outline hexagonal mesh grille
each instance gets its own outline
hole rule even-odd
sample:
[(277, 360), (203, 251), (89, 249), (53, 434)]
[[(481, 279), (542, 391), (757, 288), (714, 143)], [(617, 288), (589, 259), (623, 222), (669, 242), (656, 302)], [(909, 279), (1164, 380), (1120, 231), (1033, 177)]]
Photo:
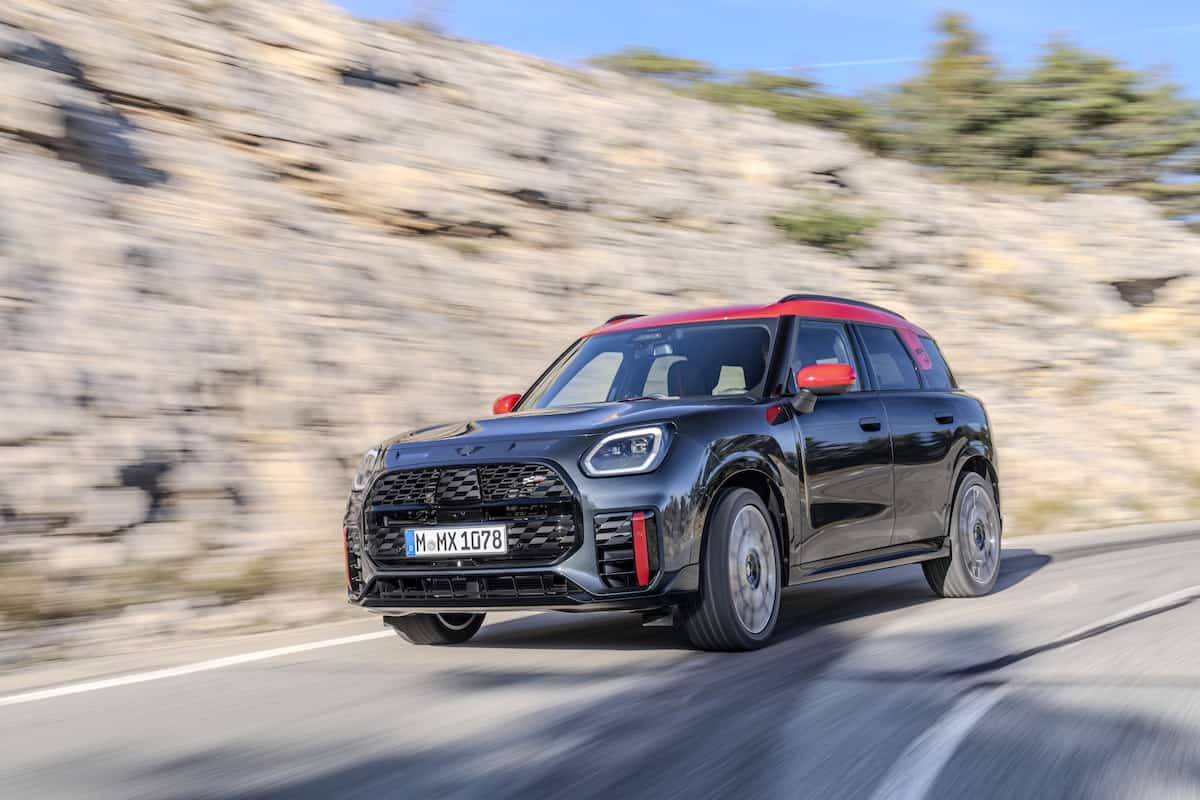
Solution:
[[(385, 474), (376, 481), (364, 506), (364, 537), (368, 554), (389, 566), (458, 567), (493, 565), (497, 563), (550, 564), (576, 548), (581, 538), (573, 495), (562, 476), (550, 466), (533, 463), (500, 463), (427, 468)], [(409, 528), (481, 523), (502, 522), (508, 526), (508, 553), (458, 559), (435, 558), (410, 558), (405, 555), (405, 530)]]

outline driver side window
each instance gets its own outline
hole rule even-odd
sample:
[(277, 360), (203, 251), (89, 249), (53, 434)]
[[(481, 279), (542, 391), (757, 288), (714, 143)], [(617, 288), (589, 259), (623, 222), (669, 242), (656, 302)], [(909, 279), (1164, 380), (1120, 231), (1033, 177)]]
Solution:
[[(856, 379), (849, 391), (860, 391), (862, 387), (859, 367), (856, 363), (846, 327), (838, 323), (807, 320), (798, 320), (793, 345), (792, 366), (798, 369), (806, 366), (834, 364), (845, 364), (855, 368)], [(794, 385), (789, 387), (789, 391), (794, 391)]]

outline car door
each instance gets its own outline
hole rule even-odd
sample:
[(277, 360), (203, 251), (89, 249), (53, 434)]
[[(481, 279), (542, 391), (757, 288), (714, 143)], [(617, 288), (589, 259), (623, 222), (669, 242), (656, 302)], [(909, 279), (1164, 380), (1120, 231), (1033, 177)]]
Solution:
[(814, 364), (849, 363), (859, 374), (859, 383), (844, 394), (818, 397), (812, 412), (795, 416), (800, 460), (803, 466), (806, 509), (799, 562), (806, 564), (888, 546), (893, 532), (893, 486), (891, 445), (886, 413), (879, 395), (866, 390), (865, 375), (853, 349), (850, 329), (841, 323), (799, 319), (793, 327), (793, 338), (789, 365), (795, 369)]
[(911, 331), (900, 332), (890, 327), (859, 324), (855, 327), (891, 428), (894, 464), (895, 523), (892, 545), (939, 537), (945, 533), (945, 508), (953, 463), (952, 445), (954, 441), (956, 397), (951, 394), (951, 380), (941, 361), (931, 339), (926, 345)]

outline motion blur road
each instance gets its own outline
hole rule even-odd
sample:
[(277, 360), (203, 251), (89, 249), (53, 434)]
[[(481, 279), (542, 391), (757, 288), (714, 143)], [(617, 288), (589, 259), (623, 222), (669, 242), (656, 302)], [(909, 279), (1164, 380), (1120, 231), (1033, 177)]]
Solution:
[(77, 664), (0, 680), (0, 794), (6, 797), (171, 798), (228, 797), (654, 797), (1200, 797), (1200, 524), (1101, 533), (1013, 539), (995, 595), (977, 600), (935, 600), (914, 566), (789, 591), (775, 644), (754, 654), (708, 654), (681, 649), (668, 628), (642, 628), (634, 615), (496, 615), (468, 647), (414, 648), (379, 627), (376, 619), (164, 650), (104, 666), (107, 680), (85, 686)]

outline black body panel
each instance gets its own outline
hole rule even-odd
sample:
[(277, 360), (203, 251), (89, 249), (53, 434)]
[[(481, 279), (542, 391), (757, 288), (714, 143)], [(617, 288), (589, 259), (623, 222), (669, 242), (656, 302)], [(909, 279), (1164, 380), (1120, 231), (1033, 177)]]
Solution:
[(910, 392), (882, 393), (892, 431), (893, 441), (896, 507), (893, 543), (900, 544), (929, 538), (946, 529), (948, 509), (952, 499), (947, 490), (954, 481), (963, 451), (973, 443), (990, 452), (990, 441), (986, 435), (986, 421), (979, 402), (961, 393), (918, 391)]
[(884, 403), (874, 393), (858, 392), (819, 398), (811, 413), (795, 418), (806, 478), (807, 531), (801, 540), (801, 553), (792, 559), (794, 565), (887, 546), (892, 540), (894, 509), (892, 451)]

